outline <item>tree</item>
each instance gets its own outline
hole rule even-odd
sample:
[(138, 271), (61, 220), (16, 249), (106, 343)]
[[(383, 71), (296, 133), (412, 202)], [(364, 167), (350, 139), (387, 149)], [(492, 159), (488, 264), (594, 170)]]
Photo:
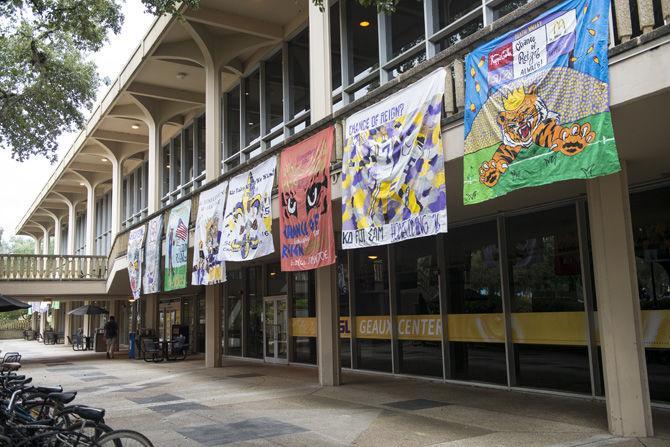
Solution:
[(0, 228), (0, 254), (33, 254), (35, 247), (35, 243), (33, 239), (28, 237), (16, 236), (12, 236), (7, 242), (2, 238), (3, 230), (4, 229)]
[[(109, 33), (119, 33), (123, 19), (118, 0), (0, 0), (0, 111), (0, 148), (11, 151), (12, 158), (22, 161), (36, 155), (44, 156), (52, 162), (56, 160), (57, 140), (62, 133), (83, 127), (85, 123), (85, 112), (91, 109), (100, 80), (89, 56), (105, 43)], [(155, 15), (178, 14), (182, 5), (197, 9), (200, 0), (141, 0), (148, 12)], [(356, 0), (365, 6), (377, 5), (379, 11), (391, 11), (397, 0)], [(323, 0), (311, 0), (317, 5), (323, 7)]]

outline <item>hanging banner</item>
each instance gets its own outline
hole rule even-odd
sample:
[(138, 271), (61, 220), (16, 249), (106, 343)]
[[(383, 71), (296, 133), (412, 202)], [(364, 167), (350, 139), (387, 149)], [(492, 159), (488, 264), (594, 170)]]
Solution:
[(228, 183), (224, 182), (200, 194), (195, 228), (192, 273), (192, 285), (208, 285), (226, 281), (225, 264), (218, 256), (223, 224), (224, 206)]
[(164, 290), (169, 291), (187, 287), (187, 263), (189, 223), (190, 223), (191, 200), (187, 200), (173, 208), (170, 212), (166, 235), (166, 248), (167, 252), (165, 261)]
[(142, 279), (142, 273), (144, 249), (145, 226), (143, 225), (130, 231), (128, 239), (127, 253), (129, 281), (133, 299), (138, 299), (141, 293)]
[(443, 67), (428, 76), (378, 103), (347, 118), (345, 124), (346, 145), (343, 156), (342, 193), (342, 246), (346, 249), (387, 244), (447, 231), (446, 197), (444, 163), (441, 135), (441, 114), (446, 72)]
[(473, 204), (506, 194), (516, 189), (547, 184), (562, 180), (592, 178), (620, 171), (609, 108), (608, 65), (609, 0), (568, 0), (549, 10), (530, 23), (476, 49), (466, 57), (466, 90), (464, 172), (464, 204)]
[(274, 244), (271, 230), (272, 220), (271, 198), (276, 162), (276, 158), (272, 157), (248, 171), (233, 178), (229, 182), (224, 218), (224, 224), (220, 254), (220, 259), (227, 261), (244, 261), (267, 255), (274, 252)]
[(334, 128), (330, 127), (281, 152), (279, 182), (280, 212), (279, 220), (280, 228), (281, 266), (282, 271), (292, 271), (309, 270), (335, 263), (335, 248), (332, 219), (330, 167), (331, 154), (334, 140)]
[(163, 224), (163, 216), (162, 214), (155, 217), (148, 222), (147, 227), (145, 246), (145, 251), (143, 281), (143, 290), (145, 294), (158, 293), (161, 291), (161, 277), (160, 273), (161, 265), (161, 251)]

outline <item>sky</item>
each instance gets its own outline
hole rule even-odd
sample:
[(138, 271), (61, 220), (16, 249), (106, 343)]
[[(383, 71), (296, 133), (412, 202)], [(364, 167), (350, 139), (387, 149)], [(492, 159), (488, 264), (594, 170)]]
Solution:
[[(3, 240), (13, 236), (17, 225), (29, 208), (58, 165), (58, 161), (52, 165), (42, 157), (35, 157), (22, 163), (12, 160), (9, 151), (0, 150), (0, 203), (4, 206), (0, 215), (0, 228), (4, 229)], [(118, 35), (109, 35), (109, 42), (98, 52), (91, 56), (98, 67), (98, 72), (101, 78), (108, 77), (113, 80), (119, 73), (155, 18), (144, 12), (144, 8), (139, 0), (126, 0), (122, 7), (125, 18), (122, 30)], [(59, 161), (69, 148), (78, 132), (62, 135), (59, 141)], [(98, 91), (98, 99), (107, 91), (107, 86), (101, 85)]]

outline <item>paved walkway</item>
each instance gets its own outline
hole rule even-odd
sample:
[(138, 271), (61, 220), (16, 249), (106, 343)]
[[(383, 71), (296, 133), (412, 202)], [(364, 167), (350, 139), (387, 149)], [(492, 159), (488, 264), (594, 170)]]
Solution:
[(76, 402), (107, 408), (107, 421), (112, 427), (136, 429), (146, 435), (158, 446), (208, 446), (229, 445), (252, 446), (440, 446), (447, 447), (512, 446), (618, 446), (670, 446), (670, 412), (655, 411), (654, 415), (657, 438), (650, 439), (622, 439), (609, 436), (603, 402), (480, 388), (356, 373), (344, 373), (344, 386), (328, 388), (319, 387), (316, 368), (276, 366), (259, 363), (226, 360), (224, 368), (206, 369), (201, 358), (181, 362), (153, 364), (125, 359), (106, 360), (104, 354), (75, 352), (61, 345), (45, 347), (38, 342), (0, 341), (2, 351), (15, 350), (23, 353), (24, 371), (40, 384), (62, 384), (66, 390), (80, 390)]

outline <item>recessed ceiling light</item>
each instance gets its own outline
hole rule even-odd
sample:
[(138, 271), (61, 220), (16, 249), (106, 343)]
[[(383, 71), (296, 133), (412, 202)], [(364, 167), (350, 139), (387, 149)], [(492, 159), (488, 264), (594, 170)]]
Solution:
[(378, 258), (378, 256), (374, 255), (370, 255), (369, 254), (368, 259), (373, 260), (379, 259)]
[(166, 168), (170, 169), (170, 165), (169, 164), (165, 166), (168, 167)]
[(140, 128), (141, 127), (137, 124), (133, 124), (132, 123), (131, 128), (136, 130)]
[(85, 183), (81, 182), (78, 184), (81, 186), (85, 186)]
[(253, 126), (255, 124), (253, 122), (249, 122), (248, 124), (249, 126)]
[(108, 161), (107, 158), (103, 158), (105, 157), (101, 158), (102, 163), (103, 162), (107, 162)]
[(176, 75), (177, 79), (184, 79), (187, 75), (187, 73), (183, 72), (178, 72)]
[(272, 272), (271, 271), (270, 276), (276, 276), (277, 273), (276, 272)]
[(359, 22), (359, 26), (365, 28), (369, 27), (371, 24), (371, 22), (367, 20), (363, 20)]

